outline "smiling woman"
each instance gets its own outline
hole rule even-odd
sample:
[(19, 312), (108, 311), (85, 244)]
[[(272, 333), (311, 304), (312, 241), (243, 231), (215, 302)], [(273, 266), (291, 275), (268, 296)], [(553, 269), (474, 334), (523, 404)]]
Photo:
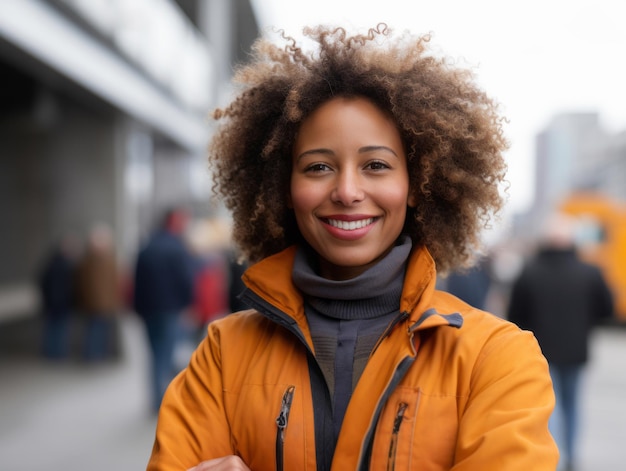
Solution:
[(363, 35), (349, 35), (343, 28), (317, 27), (305, 30), (319, 48), (308, 55), (289, 37), (283, 49), (262, 39), (256, 43), (252, 62), (238, 71), (239, 95), (229, 106), (214, 113), (221, 124), (209, 148), (218, 190), (234, 217), (233, 239), (252, 264), (242, 277), (246, 287), (240, 298), (251, 308), (213, 322), (186, 369), (172, 382), (163, 401), (149, 470), (354, 470), (381, 469), (554, 471), (558, 454), (547, 427), (554, 400), (547, 364), (532, 334), (436, 289), (437, 272), (468, 264), (489, 215), (503, 203), (498, 188), (506, 172), (502, 152), (507, 147), (496, 105), (473, 82), (472, 75), (430, 55), (428, 37), (395, 36), (383, 23)]

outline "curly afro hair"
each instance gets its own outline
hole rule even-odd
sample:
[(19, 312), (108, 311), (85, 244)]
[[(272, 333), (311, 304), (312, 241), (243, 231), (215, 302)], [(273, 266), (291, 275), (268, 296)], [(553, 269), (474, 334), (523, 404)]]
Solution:
[(292, 147), (300, 124), (320, 105), (337, 96), (367, 98), (392, 116), (396, 123), (406, 148), (411, 192), (416, 196), (417, 208), (409, 208), (404, 231), (412, 237), (414, 245), (426, 245), (441, 272), (467, 266), (481, 243), (481, 231), (489, 226), (489, 219), (504, 205), (499, 185), (505, 181), (506, 165), (501, 153), (509, 146), (502, 132), (503, 117), (499, 116), (497, 104), (474, 83), (472, 71), (454, 67), (444, 58), (438, 58), (428, 51), (430, 35), (414, 36), (407, 32), (396, 38), (384, 23), (366, 33), (349, 35), (345, 29), (320, 26), (303, 29), (305, 35), (317, 46), (307, 53), (292, 37), (281, 35), (286, 44), (282, 48), (265, 38), (258, 39), (253, 46), (251, 61), (237, 69), (233, 82), (241, 87), (236, 98), (226, 107), (215, 110), (213, 116), (220, 124), (209, 147), (209, 161), (214, 170), (215, 189), (233, 215), (233, 241), (251, 263), (273, 254), (301, 240), (292, 210), (287, 207), (292, 161)]

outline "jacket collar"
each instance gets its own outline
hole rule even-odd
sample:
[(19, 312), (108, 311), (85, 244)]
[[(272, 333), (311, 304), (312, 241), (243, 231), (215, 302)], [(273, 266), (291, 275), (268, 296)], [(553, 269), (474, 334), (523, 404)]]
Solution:
[(287, 314), (299, 323), (304, 320), (303, 299), (299, 291), (292, 282), (292, 273), (297, 247), (294, 245), (278, 253), (268, 257), (251, 266), (244, 272), (242, 279), (247, 288), (251, 290), (265, 301)]
[[(408, 316), (409, 331), (413, 332), (442, 325), (458, 327), (462, 326), (462, 316), (457, 313), (439, 313), (432, 306), (433, 295), (436, 285), (436, 269), (434, 260), (425, 246), (418, 246), (413, 249), (409, 257), (400, 306), (400, 311)], [(243, 280), (247, 287), (266, 302), (280, 310), (292, 318), (308, 338), (309, 331), (304, 312), (302, 295), (292, 282), (292, 272), (296, 250), (296, 246), (292, 246), (253, 265), (244, 273)]]
[(446, 313), (439, 312), (433, 305), (433, 297), (436, 287), (437, 279), (436, 264), (426, 247), (420, 246), (413, 250), (408, 262), (401, 302), (401, 312), (406, 312), (409, 316), (408, 320), (410, 333), (439, 326), (451, 326), (461, 328), (463, 321), (461, 314), (456, 312)]

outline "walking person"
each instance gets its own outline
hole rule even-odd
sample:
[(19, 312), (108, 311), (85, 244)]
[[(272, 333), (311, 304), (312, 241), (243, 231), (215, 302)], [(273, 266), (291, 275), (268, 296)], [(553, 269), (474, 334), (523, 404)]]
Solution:
[(88, 362), (98, 362), (114, 358), (119, 347), (116, 343), (116, 322), (121, 304), (120, 279), (117, 259), (112, 232), (110, 227), (102, 222), (93, 226), (88, 236), (84, 252), (78, 264), (76, 282), (78, 305), (85, 319), (85, 332), (82, 350), (83, 358)]
[(167, 211), (158, 227), (144, 246), (140, 250), (136, 261), (134, 279), (134, 296), (133, 303), (134, 309), (144, 322), (151, 352), (151, 407), (155, 412), (159, 409), (163, 395), (167, 386), (177, 372), (174, 357), (174, 350), (182, 334), (185, 311), (192, 305), (194, 292), (194, 282), (192, 256), (183, 238), (189, 219), (188, 213), (179, 207)]
[(569, 216), (556, 214), (548, 220), (544, 233), (544, 239), (537, 253), (526, 265), (513, 285), (508, 310), (508, 319), (533, 332), (537, 338), (544, 354), (548, 361), (556, 395), (556, 407), (550, 422), (550, 428), (557, 442), (561, 454), (560, 469), (570, 471), (575, 469), (579, 419), (579, 401), (580, 385), (584, 367), (588, 360), (590, 334), (594, 326), (612, 317), (614, 308), (612, 294), (600, 270), (596, 267), (582, 261), (577, 254), (575, 244), (575, 223)]
[(506, 173), (502, 152), (506, 147), (496, 106), (473, 82), (471, 74), (434, 58), (427, 49), (429, 37), (394, 36), (384, 24), (363, 34), (350, 35), (344, 28), (320, 27), (304, 30), (318, 49), (309, 54), (288, 36), (284, 48), (264, 39), (256, 43), (251, 63), (239, 70), (236, 81), (241, 87), (233, 103), (214, 114), (221, 123), (209, 150), (218, 189), (234, 219), (233, 239), (250, 264), (243, 277), (246, 287), (241, 297), (249, 308), (213, 321), (185, 370), (172, 381), (163, 400), (148, 470), (362, 470), (401, 469), (473, 471), (554, 471), (559, 454), (547, 428), (554, 401), (548, 366), (532, 334), (435, 288), (438, 273), (469, 262), (488, 214), (502, 206), (498, 188)]
[(75, 271), (80, 249), (80, 241), (76, 235), (68, 232), (61, 237), (58, 243), (54, 245), (44, 261), (38, 275), (38, 284), (44, 325), (43, 326), (42, 353), (44, 357), (54, 360), (66, 359), (70, 355), (71, 343), (71, 321), (76, 307), (75, 282)]

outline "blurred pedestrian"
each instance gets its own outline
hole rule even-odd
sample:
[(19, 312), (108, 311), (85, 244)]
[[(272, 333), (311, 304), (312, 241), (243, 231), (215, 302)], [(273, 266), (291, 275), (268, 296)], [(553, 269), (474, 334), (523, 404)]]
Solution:
[(52, 248), (43, 263), (38, 276), (43, 323), (42, 355), (51, 359), (63, 359), (69, 356), (71, 344), (71, 322), (75, 305), (74, 281), (76, 265), (81, 243), (74, 233), (66, 233), (61, 238)]
[(78, 305), (85, 318), (85, 334), (83, 338), (83, 358), (91, 363), (113, 358), (118, 353), (116, 324), (121, 304), (121, 295), (119, 273), (116, 252), (111, 228), (102, 222), (93, 226), (89, 234), (84, 252), (78, 264), (76, 281)]
[(545, 229), (544, 238), (536, 254), (525, 266), (513, 284), (508, 310), (508, 319), (535, 334), (549, 365), (556, 396), (556, 407), (550, 422), (550, 427), (561, 452), (560, 469), (573, 470), (576, 462), (576, 442), (579, 424), (579, 396), (581, 377), (584, 366), (588, 360), (590, 334), (594, 326), (614, 315), (612, 294), (599, 268), (582, 261), (577, 254), (575, 244), (575, 221), (564, 214), (556, 214), (549, 219)]
[(182, 368), (188, 363), (189, 357), (201, 339), (206, 335), (208, 323), (229, 313), (228, 304), (228, 262), (225, 248), (227, 244), (227, 235), (225, 226), (216, 218), (194, 220), (186, 238), (189, 244), (193, 257), (194, 298), (190, 316), (188, 316), (187, 335), (183, 332), (183, 341), (187, 344), (184, 349), (177, 347), (175, 355), (178, 365)]
[(202, 332), (201, 337), (206, 333), (206, 325), (212, 321), (229, 313), (228, 308), (228, 266), (226, 256), (222, 251), (216, 251), (197, 258), (195, 277), (194, 303), (193, 307), (194, 315)]
[(160, 406), (165, 389), (177, 371), (174, 359), (174, 350), (181, 337), (188, 312), (193, 302), (194, 290), (193, 261), (192, 255), (183, 237), (189, 221), (189, 214), (184, 209), (176, 208), (167, 211), (158, 227), (153, 233), (145, 246), (141, 247), (136, 261), (134, 279), (134, 297), (133, 304), (135, 311), (144, 321), (151, 351), (152, 371), (152, 407), (156, 412)]
[(483, 257), (478, 260), (476, 264), (470, 268), (454, 271), (447, 276), (444, 280), (443, 286), (446, 291), (458, 297), (474, 307), (485, 310), (487, 307), (487, 301), (491, 285), (491, 276), (489, 262), (489, 258)]
[(206, 325), (213, 320), (229, 313), (228, 306), (228, 268), (227, 249), (229, 241), (229, 227), (218, 218), (209, 218), (195, 221), (190, 230), (187, 238), (194, 257), (194, 277), (195, 281), (194, 294), (193, 314), (200, 332), (198, 340), (206, 334)]

